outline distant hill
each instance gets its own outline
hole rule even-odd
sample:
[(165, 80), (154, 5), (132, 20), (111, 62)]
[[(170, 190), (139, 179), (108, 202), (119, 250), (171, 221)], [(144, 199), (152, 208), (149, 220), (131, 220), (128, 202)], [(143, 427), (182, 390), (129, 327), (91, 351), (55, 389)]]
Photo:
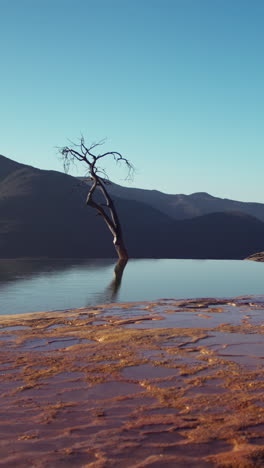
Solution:
[[(0, 258), (33, 257), (99, 257), (104, 258), (116, 256), (112, 242), (112, 238), (105, 224), (95, 211), (85, 205), (87, 187), (77, 182), (75, 178), (59, 172), (41, 170), (28, 166), (16, 163), (12, 166), (12, 161), (0, 155), (0, 171), (2, 175), (2, 167), (10, 169), (0, 182)], [(172, 223), (171, 219), (157, 210), (149, 207), (142, 203), (116, 199), (116, 204), (122, 218), (125, 232), (129, 231), (130, 241), (133, 247), (139, 242), (135, 235), (130, 233), (131, 225), (140, 226), (140, 233), (146, 244), (151, 229), (158, 232), (161, 225), (167, 230)], [(150, 253), (156, 250), (149, 248)]]
[(187, 219), (215, 212), (222, 212), (239, 211), (256, 217), (262, 221), (264, 221), (264, 204), (260, 203), (243, 202), (215, 197), (205, 192), (194, 193), (190, 195), (176, 194), (167, 194), (154, 190), (149, 190), (125, 187), (115, 184), (110, 184), (109, 189), (110, 193), (123, 199), (135, 200), (143, 202), (157, 209), (175, 219)]
[[(174, 229), (174, 238), (180, 237), (182, 244), (182, 252), (174, 251), (175, 257), (187, 258), (197, 258), (242, 259), (246, 257), (245, 253), (249, 251), (252, 253), (259, 251), (264, 242), (263, 238), (264, 232), (264, 223), (249, 215), (239, 212), (217, 212), (190, 219), (175, 222)], [(188, 251), (188, 257), (186, 256)]]
[[(94, 210), (86, 206), (87, 187), (71, 176), (55, 171), (45, 171), (15, 162), (0, 155), (0, 258), (35, 257), (48, 257), (59, 258), (64, 257), (103, 258), (116, 257), (111, 235), (104, 223)], [(151, 191), (136, 189), (127, 189), (114, 184), (111, 189), (120, 216), (130, 257), (155, 258), (243, 258), (255, 252), (263, 250), (264, 234), (264, 223), (254, 217), (238, 212), (224, 212), (212, 213), (187, 219), (177, 219), (165, 212), (165, 204), (171, 210), (170, 197), (187, 197), (178, 195), (167, 195), (157, 191), (153, 195)], [(193, 194), (191, 199), (199, 201), (216, 197), (204, 194)], [(137, 199), (129, 197), (136, 193)]]
[(21, 168), (21, 164), (12, 160), (1, 155), (0, 156), (0, 181), (4, 180), (8, 175), (20, 168)]

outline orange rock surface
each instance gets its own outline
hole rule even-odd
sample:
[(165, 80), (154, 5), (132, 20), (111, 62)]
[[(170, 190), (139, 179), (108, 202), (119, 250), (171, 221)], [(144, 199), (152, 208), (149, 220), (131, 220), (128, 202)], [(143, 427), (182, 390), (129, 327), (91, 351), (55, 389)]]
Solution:
[(93, 468), (194, 467), (256, 468), (264, 466), (264, 297), (246, 297), (231, 300), (205, 299), (183, 301), (165, 300), (149, 303), (112, 304), (61, 312), (0, 317), (0, 375), (1, 381), (0, 418), (0, 467), (89, 467)]

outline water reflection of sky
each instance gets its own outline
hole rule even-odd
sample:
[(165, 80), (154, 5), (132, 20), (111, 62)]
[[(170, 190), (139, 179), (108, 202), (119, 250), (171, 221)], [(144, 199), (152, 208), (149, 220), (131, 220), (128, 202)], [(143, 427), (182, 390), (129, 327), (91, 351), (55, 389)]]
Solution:
[[(13, 260), (1, 262), (0, 269), (0, 314), (11, 314), (49, 310), (58, 310), (96, 304), (112, 300), (110, 286), (113, 276), (115, 261), (110, 259), (105, 259), (84, 261), (76, 260)], [(124, 271), (121, 287), (115, 299), (122, 302), (127, 301), (155, 300), (161, 298), (220, 297), (227, 297), (251, 294), (264, 294), (263, 275), (264, 264), (246, 261), (209, 260), (139, 259), (129, 261)]]

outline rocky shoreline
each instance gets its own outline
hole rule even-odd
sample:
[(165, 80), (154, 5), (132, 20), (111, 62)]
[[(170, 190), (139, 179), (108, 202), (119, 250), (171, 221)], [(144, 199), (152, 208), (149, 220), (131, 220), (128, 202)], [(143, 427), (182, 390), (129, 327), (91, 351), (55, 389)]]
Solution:
[(212, 467), (256, 468), (264, 466), (264, 320), (264, 297), (247, 297), (231, 299), (204, 299), (181, 301), (166, 299), (155, 302), (104, 305), (73, 310), (0, 317), (0, 331), (1, 423), (0, 427), (1, 465), (5, 467), (78, 467), (103, 468), (184, 467), (208, 468)]
[(249, 260), (253, 261), (264, 262), (264, 252), (257, 252), (259, 253), (255, 253), (246, 258), (245, 260)]

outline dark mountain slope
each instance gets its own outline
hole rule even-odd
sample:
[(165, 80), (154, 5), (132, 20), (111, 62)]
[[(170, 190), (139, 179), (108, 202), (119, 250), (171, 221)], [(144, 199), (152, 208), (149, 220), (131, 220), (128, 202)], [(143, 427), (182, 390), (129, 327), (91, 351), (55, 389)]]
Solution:
[[(0, 156), (0, 258), (33, 257), (77, 257), (88, 258), (116, 256), (112, 241), (112, 237), (100, 216), (85, 204), (87, 188), (84, 184), (79, 184), (76, 178), (54, 171), (45, 171), (13, 162)], [(252, 217), (238, 213), (216, 213), (185, 220), (174, 220), (157, 209), (139, 201), (115, 197), (116, 206), (121, 218), (128, 250), (131, 257), (178, 258), (244, 258), (254, 252), (263, 250), (264, 236), (264, 223)], [(200, 194), (202, 199), (206, 194)]]
[[(55, 171), (43, 171), (27, 166), (20, 166), (7, 176), (0, 184), (0, 258), (27, 256), (74, 257), (115, 257), (115, 251), (112, 244), (112, 237), (102, 219), (89, 207), (85, 203), (87, 187), (80, 185), (75, 178)], [(116, 202), (124, 227), (124, 231), (129, 234), (135, 225), (134, 233), (129, 236), (129, 243), (134, 250), (142, 251), (136, 233), (139, 226), (142, 241), (147, 247), (147, 253), (150, 257), (155, 249), (153, 245), (154, 240), (148, 238), (150, 231), (158, 225), (168, 230), (172, 222), (168, 217), (157, 210), (141, 203), (130, 201), (117, 200)]]
[[(248, 252), (253, 253), (263, 248), (264, 242), (264, 223), (253, 217), (239, 212), (227, 213), (219, 212), (198, 217), (187, 220), (176, 221), (174, 227), (174, 238), (177, 243), (177, 239), (181, 239), (181, 245), (177, 244), (171, 247), (171, 252), (173, 257), (182, 258), (195, 258), (242, 259), (246, 257)], [(164, 243), (167, 245), (170, 240), (170, 235), (168, 241)], [(170, 249), (167, 249), (168, 254)]]
[(23, 167), (24, 166), (19, 163), (14, 161), (1, 155), (0, 156), (0, 182), (10, 174), (21, 167)]
[(123, 187), (116, 184), (112, 184), (109, 189), (111, 193), (121, 198), (140, 201), (158, 209), (162, 212), (175, 219), (187, 219), (198, 216), (215, 212), (240, 211), (254, 216), (263, 221), (264, 221), (264, 204), (260, 203), (249, 203), (215, 197), (205, 192), (195, 193), (188, 195), (179, 194), (177, 195), (163, 193), (156, 190), (148, 190)]

